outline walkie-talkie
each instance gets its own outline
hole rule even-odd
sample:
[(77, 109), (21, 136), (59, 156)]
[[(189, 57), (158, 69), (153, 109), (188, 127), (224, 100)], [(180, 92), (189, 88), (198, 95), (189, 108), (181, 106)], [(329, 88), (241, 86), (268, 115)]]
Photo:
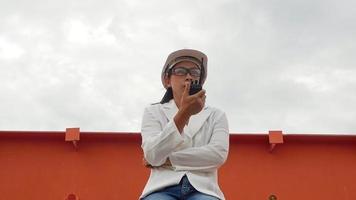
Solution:
[[(200, 75), (199, 80), (198, 80), (193, 81), (192, 79), (189, 92), (189, 95), (192, 95), (197, 93), (202, 90), (202, 84), (201, 86), (202, 80), (203, 75)], [(203, 65), (204, 62), (203, 57), (201, 61), (202, 65), (201, 67), (202, 73), (205, 73), (204, 69), (205, 69)]]
[(202, 90), (202, 85), (197, 81), (199, 80), (194, 80), (196, 81), (192, 81), (190, 86), (189, 95), (191, 95), (195, 94), (201, 90)]

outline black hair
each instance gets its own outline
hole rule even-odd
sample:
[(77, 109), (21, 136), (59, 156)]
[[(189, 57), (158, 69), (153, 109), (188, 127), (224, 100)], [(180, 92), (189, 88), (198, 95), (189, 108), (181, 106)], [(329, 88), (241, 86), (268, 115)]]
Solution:
[(169, 102), (172, 98), (173, 100), (173, 92), (172, 87), (168, 87), (165, 94), (164, 95), (161, 101), (159, 102), (162, 104)]

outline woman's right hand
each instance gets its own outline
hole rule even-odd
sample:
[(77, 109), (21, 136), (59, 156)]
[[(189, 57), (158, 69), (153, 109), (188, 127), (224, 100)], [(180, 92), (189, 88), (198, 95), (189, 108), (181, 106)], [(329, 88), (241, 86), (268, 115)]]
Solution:
[(197, 93), (193, 95), (189, 95), (190, 86), (191, 84), (190, 82), (186, 82), (185, 84), (185, 88), (180, 102), (179, 111), (182, 112), (186, 113), (189, 117), (198, 113), (203, 109), (205, 105), (205, 101), (206, 95), (205, 96), (206, 91), (204, 90), (202, 90)]
[(180, 133), (182, 133), (185, 125), (189, 123), (189, 118), (193, 115), (198, 113), (204, 108), (206, 95), (205, 97), (205, 90), (202, 90), (197, 93), (193, 95), (189, 95), (190, 86), (190, 82), (186, 82), (188, 83), (185, 83), (185, 88), (179, 104), (179, 108), (178, 113), (174, 116), (174, 121)]

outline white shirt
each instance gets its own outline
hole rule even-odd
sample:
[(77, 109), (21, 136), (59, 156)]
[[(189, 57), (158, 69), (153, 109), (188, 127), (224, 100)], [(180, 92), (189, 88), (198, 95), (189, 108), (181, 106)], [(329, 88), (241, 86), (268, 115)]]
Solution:
[(161, 167), (151, 169), (150, 177), (146, 185), (140, 198), (142, 198), (153, 192), (161, 189), (165, 187), (178, 184), (185, 174), (194, 188), (200, 192), (217, 197), (224, 200), (224, 196), (218, 185), (218, 178), (217, 169), (226, 161), (229, 147), (229, 132), (227, 119), (225, 113), (215, 108), (209, 107), (204, 107), (202, 111), (195, 115), (191, 116), (188, 125), (185, 126), (182, 135), (178, 130), (173, 119), (178, 110), (173, 98), (170, 102), (163, 104), (159, 104), (151, 105), (145, 109), (143, 117), (141, 133), (142, 137), (142, 147), (145, 159), (153, 166), (159, 166), (166, 162), (168, 157), (173, 167)]

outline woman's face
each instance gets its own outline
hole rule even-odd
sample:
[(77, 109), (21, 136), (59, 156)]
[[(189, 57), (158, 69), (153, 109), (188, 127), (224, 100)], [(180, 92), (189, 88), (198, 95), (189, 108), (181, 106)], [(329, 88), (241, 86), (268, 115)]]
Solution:
[[(169, 77), (166, 78), (167, 84), (168, 86), (172, 87), (174, 97), (180, 97), (183, 93), (186, 81), (187, 82), (189, 82), (199, 80), (199, 76), (195, 76), (188, 73), (185, 75), (178, 74), (172, 73), (172, 75), (168, 78)], [(188, 61), (184, 61), (177, 63), (172, 69), (177, 68), (183, 67), (187, 69), (200, 69), (195, 63)]]

